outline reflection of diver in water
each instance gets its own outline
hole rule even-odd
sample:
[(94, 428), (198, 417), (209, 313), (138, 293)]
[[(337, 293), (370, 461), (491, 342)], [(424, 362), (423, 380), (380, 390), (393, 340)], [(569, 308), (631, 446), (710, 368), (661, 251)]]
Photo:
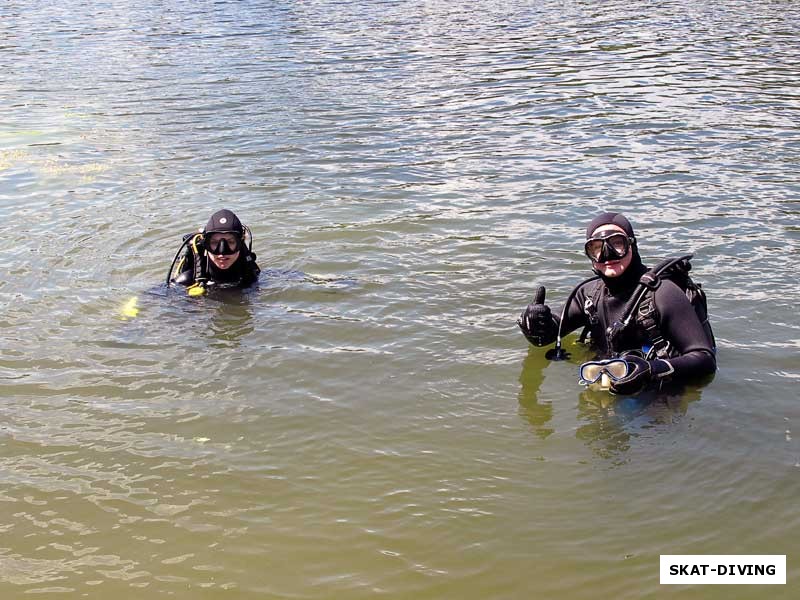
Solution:
[(521, 386), (519, 397), (520, 408), (521, 412), (531, 424), (536, 435), (543, 439), (551, 435), (555, 430), (547, 426), (553, 415), (553, 407), (551, 402), (543, 403), (539, 402), (539, 392), (544, 376), (544, 368), (547, 363), (541, 353), (529, 352), (523, 363), (523, 368), (519, 378)]
[(213, 297), (217, 302), (209, 303), (206, 308), (213, 311), (204, 329), (207, 335), (211, 338), (208, 345), (213, 348), (227, 349), (233, 346), (238, 346), (241, 339), (254, 331), (253, 318), (250, 296), (235, 289), (216, 290)]
[(562, 359), (561, 336), (583, 326), (592, 345), (604, 359), (618, 359), (612, 362), (590, 365), (580, 373), (584, 384), (603, 383), (615, 394), (633, 395), (649, 387), (662, 388), (666, 382), (681, 383), (714, 373), (716, 366), (714, 340), (707, 318), (704, 292), (689, 279), (688, 257), (666, 261), (651, 271), (642, 264), (632, 224), (620, 213), (603, 213), (591, 221), (586, 231), (585, 253), (590, 258), (596, 276), (582, 283), (570, 295), (558, 320), (544, 303), (544, 288), (540, 286), (535, 299), (521, 315), (518, 324), (531, 345), (542, 346), (556, 342), (556, 348), (548, 352), (548, 356)]
[[(613, 396), (606, 391), (587, 387), (578, 394), (576, 438), (584, 442), (600, 458), (617, 459), (628, 450), (637, 437), (646, 437), (682, 419), (691, 403), (699, 399), (701, 390), (698, 385), (682, 386), (674, 385), (670, 389), (652, 390), (629, 396)], [(536, 436), (544, 440), (555, 433), (556, 427), (553, 423), (557, 403), (541, 400), (548, 396), (547, 385), (543, 385), (545, 378), (545, 368), (549, 363), (540, 352), (530, 351), (525, 358), (519, 378), (519, 414), (527, 420)], [(591, 356), (590, 349), (578, 345), (570, 349), (576, 353), (579, 361)], [(570, 433), (576, 425), (571, 418), (564, 425)]]
[[(199, 296), (211, 289), (232, 288), (245, 288), (257, 282), (260, 270), (256, 262), (256, 256), (252, 249), (252, 234), (248, 227), (244, 226), (232, 211), (225, 209), (215, 212), (201, 232), (196, 234), (186, 234), (167, 275), (167, 284), (178, 284), (186, 286), (189, 296)], [(249, 245), (245, 242), (249, 235)], [(172, 276), (176, 270), (178, 276)]]
[(700, 399), (700, 389), (697, 385), (686, 388), (677, 388), (671, 393), (649, 391), (633, 396), (615, 398), (606, 392), (588, 388), (581, 392), (578, 410), (578, 416), (582, 423), (576, 430), (576, 437), (586, 443), (595, 454), (603, 458), (613, 458), (626, 452), (635, 438), (646, 436), (681, 420), (687, 412), (689, 404)]

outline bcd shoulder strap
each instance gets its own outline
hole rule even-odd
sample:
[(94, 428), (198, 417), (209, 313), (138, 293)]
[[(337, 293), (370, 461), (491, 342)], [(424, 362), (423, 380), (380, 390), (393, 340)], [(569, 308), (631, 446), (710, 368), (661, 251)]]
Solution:
[(190, 242), (190, 247), (193, 254), (193, 258), (194, 262), (193, 266), (194, 272), (194, 280), (195, 284), (200, 284), (205, 281), (206, 278), (203, 257), (204, 259), (203, 253), (198, 246), (199, 239), (202, 240), (202, 234), (199, 233), (194, 235)]
[(584, 313), (587, 317), (588, 323), (583, 329), (579, 338), (579, 343), (585, 343), (590, 334), (592, 326), (595, 326), (599, 321), (597, 314), (599, 304), (601, 300), (604, 285), (602, 281), (598, 279), (593, 289), (591, 294), (587, 294), (583, 308)]
[(636, 321), (645, 331), (651, 344), (651, 350), (657, 357), (662, 358), (669, 357), (671, 346), (668, 340), (664, 338), (659, 325), (660, 321), (660, 317), (655, 303), (654, 292), (648, 289), (643, 296), (639, 304), (636, 315)]
[(674, 349), (669, 341), (663, 335), (660, 328), (660, 316), (656, 308), (654, 295), (657, 288), (664, 279), (669, 279), (683, 291), (690, 303), (703, 327), (711, 347), (715, 348), (715, 340), (708, 320), (707, 305), (705, 294), (700, 284), (694, 282), (689, 274), (692, 268), (691, 261), (692, 255), (686, 255), (679, 257), (665, 260), (654, 269), (642, 276), (641, 283), (646, 287), (636, 310), (636, 321), (647, 333), (648, 337), (651, 341), (651, 352), (660, 358), (667, 358), (673, 355)]

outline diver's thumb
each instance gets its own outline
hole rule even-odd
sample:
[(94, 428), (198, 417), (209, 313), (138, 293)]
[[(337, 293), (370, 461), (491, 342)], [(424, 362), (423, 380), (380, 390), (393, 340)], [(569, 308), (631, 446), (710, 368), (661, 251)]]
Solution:
[(532, 304), (537, 305), (543, 305), (545, 301), (545, 297), (546, 291), (545, 287), (540, 285), (535, 288)]

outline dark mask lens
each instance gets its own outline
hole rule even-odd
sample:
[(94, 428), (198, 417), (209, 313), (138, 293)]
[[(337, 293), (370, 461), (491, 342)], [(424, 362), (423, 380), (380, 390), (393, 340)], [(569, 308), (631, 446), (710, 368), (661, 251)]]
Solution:
[(212, 254), (219, 255), (228, 255), (235, 254), (238, 250), (238, 242), (237, 238), (233, 236), (227, 237), (221, 237), (217, 238), (210, 236), (207, 241), (207, 248)]
[(611, 234), (589, 239), (586, 243), (585, 248), (585, 252), (588, 257), (595, 262), (602, 263), (623, 258), (628, 253), (630, 246), (629, 238), (625, 234), (619, 233), (611, 233)]

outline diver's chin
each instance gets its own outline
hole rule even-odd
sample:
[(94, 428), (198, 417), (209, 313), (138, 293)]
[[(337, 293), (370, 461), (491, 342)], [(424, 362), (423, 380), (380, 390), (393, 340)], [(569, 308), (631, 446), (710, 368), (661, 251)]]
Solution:
[(214, 258), (214, 264), (219, 268), (223, 270), (227, 270), (233, 263), (230, 257), (222, 255), (224, 256), (218, 256)]

